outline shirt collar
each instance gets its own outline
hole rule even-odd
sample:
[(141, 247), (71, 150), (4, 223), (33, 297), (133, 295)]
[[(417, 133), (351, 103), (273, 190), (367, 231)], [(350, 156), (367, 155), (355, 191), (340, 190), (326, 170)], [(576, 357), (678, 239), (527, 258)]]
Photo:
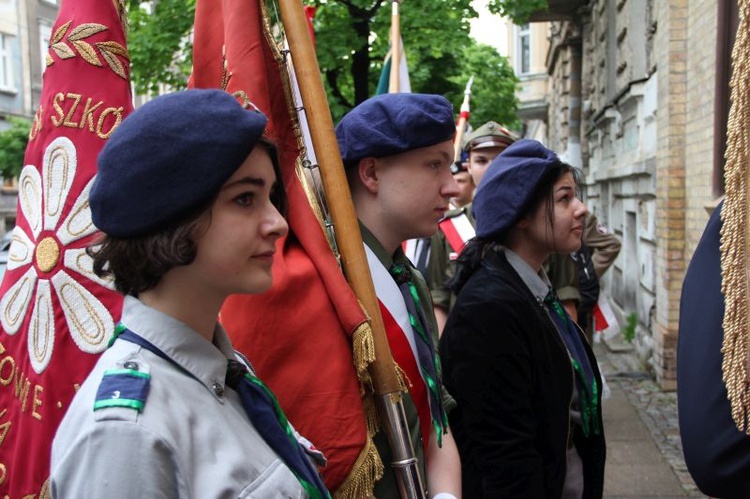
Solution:
[(130, 330), (147, 340), (162, 351), (165, 355), (211, 390), (216, 383), (224, 386), (227, 368), (227, 360), (236, 358), (231, 342), (222, 326), (217, 323), (214, 330), (213, 342), (209, 342), (197, 332), (184, 323), (145, 304), (135, 297), (125, 296), (121, 321)]
[(544, 300), (549, 292), (551, 284), (543, 268), (538, 274), (531, 266), (517, 254), (508, 248), (504, 248), (505, 255), (508, 262), (516, 272), (531, 292), (540, 302)]
[(384, 265), (386, 269), (389, 269), (394, 262), (394, 259), (398, 261), (400, 255), (403, 255), (403, 251), (400, 246), (393, 255), (389, 255), (379, 241), (365, 225), (360, 220), (359, 225), (363, 241), (373, 252), (380, 262)]

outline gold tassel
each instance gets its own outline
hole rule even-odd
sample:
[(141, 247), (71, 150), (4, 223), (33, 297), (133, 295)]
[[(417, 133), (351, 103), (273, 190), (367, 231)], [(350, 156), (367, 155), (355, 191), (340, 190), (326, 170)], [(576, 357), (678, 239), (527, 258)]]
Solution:
[(405, 371), (396, 363), (394, 362), (397, 373), (398, 381), (399, 385), (399, 389), (402, 393), (406, 393), (410, 391), (409, 389), (413, 386)]
[(356, 462), (351, 472), (346, 479), (333, 495), (335, 499), (358, 499), (371, 496), (376, 481), (382, 478), (384, 470), (383, 464), (372, 439), (368, 436), (366, 444)]
[(357, 327), (352, 336), (353, 352), (353, 360), (354, 364), (360, 384), (369, 391), (371, 391), (372, 382), (368, 370), (369, 365), (375, 360), (375, 348), (372, 329), (368, 320)]
[(722, 219), (721, 242), (722, 289), (725, 299), (725, 312), (723, 322), (724, 336), (722, 350), (723, 355), (722, 370), (734, 421), (740, 431), (750, 433), (750, 384), (748, 363), (750, 354), (748, 319), (750, 311), (748, 300), (750, 293), (748, 278), (748, 243), (750, 239), (748, 235), (748, 173), (750, 169), (750, 156), (748, 152), (748, 142), (750, 131), (750, 43), (750, 0), (739, 0), (739, 25), (732, 55), (733, 63), (733, 73), (730, 85), (732, 104), (728, 122), (725, 174), (726, 195), (721, 214)]

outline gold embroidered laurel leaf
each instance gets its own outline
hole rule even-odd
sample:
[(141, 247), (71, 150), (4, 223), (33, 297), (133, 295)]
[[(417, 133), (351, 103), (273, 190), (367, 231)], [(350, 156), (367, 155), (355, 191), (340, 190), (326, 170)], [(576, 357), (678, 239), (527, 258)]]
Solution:
[(89, 63), (96, 66), (102, 66), (102, 65), (98, 58), (94, 49), (91, 45), (84, 41), (79, 40), (73, 41), (69, 38), (74, 46), (85, 60)]
[(101, 54), (112, 70), (119, 76), (124, 79), (126, 78), (125, 70), (122, 64), (116, 56), (112, 52), (101, 50)]
[(83, 39), (91, 36), (107, 29), (105, 25), (94, 23), (85, 23), (73, 29), (68, 37), (69, 40), (74, 41)]
[(100, 48), (100, 50), (105, 50), (124, 57), (125, 59), (129, 60), (129, 54), (126, 48), (116, 42), (112, 41), (96, 42), (95, 45)]
[(53, 35), (50, 43), (55, 44), (61, 41), (70, 26), (73, 21), (69, 21), (62, 25), (57, 29)]
[[(96, 34), (108, 30), (107, 26), (96, 23), (84, 23), (72, 29), (67, 37), (67, 44), (65, 39), (72, 22), (68, 21), (55, 31), (50, 42), (50, 49), (62, 60), (76, 57), (76, 51), (87, 63), (101, 68), (103, 64), (97, 54), (97, 50), (112, 71), (123, 79), (127, 78), (125, 67), (118, 57), (119, 56), (129, 61), (129, 55), (127, 49), (119, 43), (109, 40), (95, 43), (93, 45), (83, 40)], [(46, 65), (51, 66), (55, 61), (49, 52), (46, 57)], [(74, 51), (68, 44), (73, 45)]]

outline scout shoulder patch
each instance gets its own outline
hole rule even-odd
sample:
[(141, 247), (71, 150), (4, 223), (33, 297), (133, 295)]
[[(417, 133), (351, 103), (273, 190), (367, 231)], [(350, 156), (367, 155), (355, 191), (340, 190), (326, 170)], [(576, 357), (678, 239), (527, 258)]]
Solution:
[(113, 369), (105, 371), (98, 389), (94, 405), (94, 411), (111, 407), (122, 407), (134, 409), (140, 413), (143, 409), (149, 392), (151, 374), (136, 370), (126, 369)]

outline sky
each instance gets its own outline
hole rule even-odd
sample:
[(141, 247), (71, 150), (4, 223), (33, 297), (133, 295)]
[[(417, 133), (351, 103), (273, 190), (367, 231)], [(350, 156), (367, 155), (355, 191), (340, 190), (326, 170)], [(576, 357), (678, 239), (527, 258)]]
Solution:
[(472, 5), (479, 14), (478, 18), (471, 20), (471, 35), (477, 42), (494, 46), (501, 55), (508, 55), (507, 30), (507, 26), (500, 16), (491, 14), (487, 8), (488, 0), (473, 0)]

